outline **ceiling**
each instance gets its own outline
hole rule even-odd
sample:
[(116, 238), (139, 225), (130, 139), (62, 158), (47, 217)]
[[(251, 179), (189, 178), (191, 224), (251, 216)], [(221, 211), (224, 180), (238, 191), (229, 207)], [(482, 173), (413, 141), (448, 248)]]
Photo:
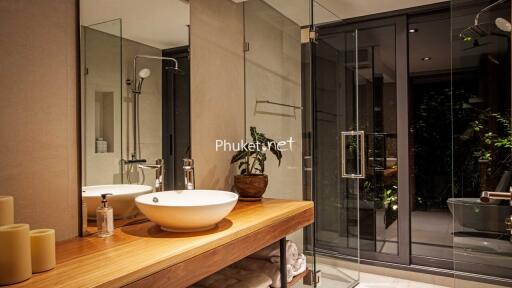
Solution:
[[(81, 14), (81, 24), (87, 26), (99, 23), (104, 24), (94, 26), (94, 28), (108, 33), (118, 35), (122, 33), (122, 37), (161, 49), (188, 45), (188, 25), (190, 24), (189, 5), (187, 0), (82, 0), (80, 4)], [(314, 0), (314, 13), (315, 23), (323, 23), (360, 16), (407, 8), (439, 2), (443, 0)], [(310, 24), (310, 0), (263, 0), (296, 23), (301, 26)], [(121, 19), (121, 26), (118, 21), (102, 23), (113, 19)], [(244, 0), (232, 0), (237, 3), (244, 2)]]
[(128, 39), (161, 49), (183, 46), (188, 44), (188, 26), (190, 23), (189, 6), (188, 1), (182, 0), (153, 0), (149, 1), (141, 0), (80, 0), (81, 25), (87, 26), (120, 18), (122, 23), (120, 26), (119, 21), (115, 21), (108, 23), (98, 25), (94, 25), (94, 28), (111, 34), (120, 35), (121, 25), (122, 27), (122, 37)]
[[(411, 73), (417, 73), (431, 71), (449, 71), (451, 67), (451, 33), (450, 19), (440, 19), (440, 20), (411, 24), (409, 28), (416, 29), (417, 33), (409, 33), (409, 65)], [(431, 59), (427, 61), (421, 60), (426, 57)], [(435, 42), (435, 46), (431, 44)]]
[[(314, 21), (317, 24), (379, 13), (386, 12), (408, 8), (435, 3), (446, 2), (442, 0), (355, 0), (315, 0), (313, 9)], [(309, 6), (309, 0), (264, 0), (264, 1), (301, 26), (310, 25)]]

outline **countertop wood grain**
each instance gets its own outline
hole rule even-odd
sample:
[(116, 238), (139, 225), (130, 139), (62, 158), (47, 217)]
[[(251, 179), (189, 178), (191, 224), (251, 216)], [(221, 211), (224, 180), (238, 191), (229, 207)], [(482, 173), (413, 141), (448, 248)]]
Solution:
[[(213, 229), (205, 232), (183, 233), (164, 232), (151, 222), (130, 225), (116, 229), (114, 236), (104, 239), (92, 236), (65, 241), (57, 244), (57, 267), (51, 271), (35, 274), (27, 281), (6, 287), (117, 287), (125, 286), (144, 287), (135, 283), (154, 283), (154, 287), (167, 284), (160, 278), (170, 278), (169, 273), (179, 271), (186, 273), (188, 262), (196, 272), (183, 279), (177, 287), (192, 283), (238, 260), (284, 236), (313, 222), (313, 202), (271, 199), (265, 199), (261, 202), (239, 202), (233, 211)], [(203, 272), (197, 266), (200, 261), (205, 267)], [(222, 257), (223, 253), (231, 253), (230, 257)], [(209, 263), (205, 263), (208, 259), (212, 260), (213, 268)], [(212, 255), (217, 255), (215, 260)]]

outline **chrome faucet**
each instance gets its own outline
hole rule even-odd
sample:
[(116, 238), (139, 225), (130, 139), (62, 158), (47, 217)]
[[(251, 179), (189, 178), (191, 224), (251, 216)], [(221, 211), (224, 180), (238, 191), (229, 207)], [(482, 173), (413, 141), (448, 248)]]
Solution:
[(157, 159), (154, 164), (141, 164), (140, 163), (139, 168), (144, 169), (151, 169), (155, 170), (155, 192), (160, 192), (164, 191), (164, 180), (163, 176), (164, 168), (164, 164), (162, 159)]
[(506, 200), (511, 201), (511, 206), (512, 204), (512, 192), (497, 192), (489, 191), (485, 191), (483, 192), (482, 192), (480, 197), (480, 201), (484, 203), (489, 203), (498, 202), (502, 200)]
[[(505, 200), (509, 201), (509, 205), (511, 205), (512, 207), (512, 191), (510, 192), (495, 192), (486, 191), (482, 192), (480, 197), (480, 201), (484, 203), (490, 203), (499, 202), (503, 200)], [(512, 214), (505, 219), (505, 224), (506, 230), (510, 233), (508, 234), (512, 236)], [(512, 241), (512, 237), (511, 238), (510, 240)]]
[(195, 160), (187, 158), (183, 159), (183, 164), (185, 185), (185, 189), (187, 190), (191, 190), (195, 189), (195, 184), (194, 165), (194, 161)]

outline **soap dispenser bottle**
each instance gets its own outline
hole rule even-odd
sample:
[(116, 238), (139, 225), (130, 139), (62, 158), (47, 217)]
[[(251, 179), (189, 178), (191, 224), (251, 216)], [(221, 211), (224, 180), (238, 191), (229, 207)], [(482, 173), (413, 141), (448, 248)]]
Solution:
[(108, 205), (107, 196), (113, 195), (109, 193), (107, 194), (101, 194), (101, 198), (102, 200), (100, 205), (96, 211), (97, 227), (97, 231), (98, 237), (108, 237), (112, 235), (114, 230), (113, 208)]

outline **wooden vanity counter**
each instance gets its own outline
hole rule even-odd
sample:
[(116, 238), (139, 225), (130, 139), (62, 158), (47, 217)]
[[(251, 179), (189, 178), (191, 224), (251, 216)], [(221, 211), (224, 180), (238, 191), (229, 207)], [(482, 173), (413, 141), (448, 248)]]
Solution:
[(298, 201), (271, 199), (265, 199), (261, 202), (239, 202), (231, 213), (215, 228), (206, 232), (183, 233), (164, 232), (150, 222), (116, 228), (114, 236), (104, 239), (92, 236), (65, 241), (57, 244), (57, 267), (50, 271), (34, 275), (27, 281), (6, 287), (39, 287), (43, 288), (64, 287), (68, 288), (89, 287), (186, 287), (215, 272), (275, 242), (289, 234), (312, 223), (314, 218), (313, 203), (308, 201)]

